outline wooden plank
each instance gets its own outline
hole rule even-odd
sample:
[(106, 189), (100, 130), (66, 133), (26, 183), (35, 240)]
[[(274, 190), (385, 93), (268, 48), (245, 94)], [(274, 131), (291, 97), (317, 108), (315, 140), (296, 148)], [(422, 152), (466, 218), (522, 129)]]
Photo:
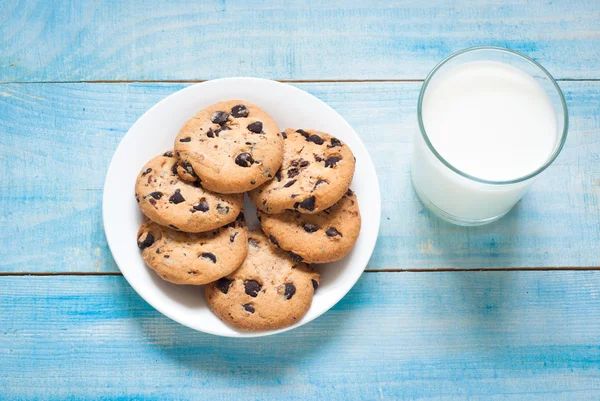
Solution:
[(1, 400), (39, 399), (109, 399), (126, 397), (162, 400), (197, 399), (223, 400), (244, 399), (335, 400), (339, 399), (448, 400), (597, 400), (600, 395), (600, 293), (600, 272), (478, 272), (365, 274), (351, 293), (330, 312), (298, 330), (265, 339), (226, 339), (195, 332), (166, 319), (143, 301), (121, 277), (0, 277), (0, 396)]
[[(561, 155), (512, 213), (497, 223), (479, 228), (458, 228), (440, 221), (425, 211), (412, 190), (409, 176), (412, 136), (416, 131), (416, 103), (420, 83), (314, 83), (297, 85), (331, 104), (353, 125), (365, 143), (377, 168), (382, 192), (382, 223), (379, 240), (369, 269), (487, 268), (506, 267), (595, 267), (600, 263), (600, 129), (600, 82), (563, 82), (571, 117), (569, 138)], [(118, 271), (105, 242), (101, 220), (101, 196), (105, 173), (112, 154), (125, 132), (142, 113), (163, 97), (185, 86), (181, 84), (17, 84), (0, 86), (0, 205), (0, 239), (3, 244), (0, 250), (0, 272)]]
[(475, 0), (414, 2), (409, 0), (335, 1), (306, 0), (293, 6), (283, 0), (271, 0), (249, 3), (245, 0), (177, 1), (139, 0), (124, 2), (117, 0), (71, 2), (67, 0), (40, 1), (24, 0), (6, 3), (0, 15), (0, 82), (108, 80), (177, 80), (208, 79), (226, 76), (257, 76), (275, 79), (313, 80), (370, 79), (422, 79), (439, 60), (460, 49), (480, 45), (492, 45), (508, 47), (534, 57), (559, 78), (599, 78), (600, 72), (600, 12), (596, 0), (537, 1), (525, 4), (522, 0), (489, 1)]

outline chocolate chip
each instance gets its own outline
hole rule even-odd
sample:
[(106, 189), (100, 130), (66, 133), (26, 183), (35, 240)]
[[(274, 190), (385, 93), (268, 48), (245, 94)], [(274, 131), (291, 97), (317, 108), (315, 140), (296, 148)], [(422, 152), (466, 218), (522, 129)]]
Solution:
[(288, 188), (292, 186), (296, 181), (297, 180), (290, 180), (292, 181), (288, 181), (286, 184), (285, 183), (283, 187)]
[(256, 183), (256, 181), (255, 180), (251, 180), (250, 183), (251, 185), (255, 185)]
[(200, 257), (204, 259), (208, 259), (212, 261), (212, 263), (216, 263), (217, 262), (217, 258), (216, 257), (213, 253), (207, 252), (200, 254)]
[(218, 204), (216, 208), (219, 214), (225, 214), (229, 213), (229, 209), (230, 210), (228, 206), (223, 206), (220, 204)]
[(276, 178), (278, 182), (280, 182), (282, 178), (281, 174), (281, 170), (278, 170), (275, 175), (275, 179)]
[(206, 134), (208, 136), (206, 137), (213, 138), (215, 137), (215, 134), (211, 127), (207, 132)]
[(315, 161), (319, 162), (323, 161), (323, 158), (320, 157), (315, 155)]
[(325, 160), (325, 167), (329, 167), (331, 168), (335, 166), (338, 162), (342, 160), (341, 157), (333, 156), (331, 156)]
[(326, 234), (327, 236), (332, 237), (338, 236), (338, 235), (342, 237), (341, 233), (339, 233), (337, 229), (333, 227), (331, 227), (326, 230)]
[(293, 252), (289, 252), (289, 254), (293, 261), (300, 262), (304, 259), (301, 256)]
[(336, 138), (331, 138), (330, 143), (331, 141), (331, 145), (328, 145), (328, 148), (338, 147), (342, 147), (342, 143)]
[(173, 153), (172, 151), (168, 151), (164, 153), (163, 156), (168, 157), (173, 157)]
[(283, 132), (282, 130), (281, 134), (283, 138), (283, 139), (287, 139), (287, 135), (284, 130)]
[(348, 189), (346, 193), (347, 196), (353, 196), (354, 194), (354, 192), (350, 189)]
[(171, 170), (172, 174), (174, 175), (178, 175), (177, 171), (178, 165), (178, 164), (179, 163), (175, 162), (172, 167)]
[(175, 230), (179, 230), (178, 227), (177, 227), (174, 225), (173, 224), (169, 224), (169, 227)]
[(249, 113), (249, 112), (248, 108), (244, 105), (243, 104), (239, 104), (232, 107), (231, 111), (231, 115), (236, 118), (243, 118), (248, 117)]
[(295, 285), (290, 283), (286, 283), (285, 285), (284, 296), (287, 300), (291, 299), (294, 295), (296, 293), (296, 289)]
[(244, 152), (242, 153), (241, 153), (236, 157), (235, 162), (236, 164), (242, 167), (249, 167), (254, 163), (254, 159), (252, 157), (250, 153)]
[(318, 179), (314, 185), (313, 190), (314, 190), (320, 185), (324, 184), (328, 184), (328, 181), (321, 179), (319, 179), (319, 181)]
[(263, 128), (263, 126), (262, 122), (258, 121), (248, 124), (247, 129), (250, 131), (254, 133), (261, 133)]
[(183, 138), (178, 141), (182, 142), (191, 142), (191, 137), (185, 137), (187, 138)]
[(309, 197), (300, 202), (299, 203), (298, 207), (309, 211), (313, 211), (315, 207), (315, 203), (316, 199), (315, 196), (310, 196), (312, 197)]
[(218, 137), (220, 133), (220, 132), (224, 131), (231, 130), (231, 128), (227, 126), (221, 126), (221, 127), (217, 129), (214, 131), (214, 135)]
[(227, 122), (229, 115), (228, 113), (221, 111), (217, 111), (212, 114), (210, 118), (213, 123), (221, 125)]
[(287, 171), (288, 178), (292, 178), (298, 175), (299, 173), (299, 169), (297, 168), (292, 168)]
[(261, 289), (261, 286), (257, 281), (253, 280), (249, 280), (244, 282), (245, 292), (248, 295), (252, 297), (257, 297), (258, 294)]
[(158, 192), (153, 192), (148, 195), (155, 199), (157, 200), (161, 198), (164, 195), (162, 194), (164, 193), (156, 191)]
[(307, 167), (310, 163), (308, 161), (302, 160), (301, 162), (300, 160), (299, 167), (304, 168), (302, 167)]
[(254, 247), (259, 247), (259, 243), (254, 239), (252, 238), (248, 238), (248, 243)]
[(181, 161), (181, 166), (185, 171), (187, 173), (192, 176), (192, 177), (197, 178), (197, 176), (192, 166), (189, 162), (185, 161), (183, 161), (182, 163)]
[(244, 304), (243, 307), (245, 310), (246, 311), (252, 314), (253, 313), (255, 312), (255, 308), (250, 304)]
[(136, 193), (135, 198), (137, 203), (141, 202), (140, 201), (140, 199), (138, 195)]
[(312, 142), (318, 145), (322, 145), (324, 142), (322, 138), (318, 135), (314, 134), (312, 135), (311, 135), (307, 138), (306, 139), (307, 141)]
[(301, 134), (304, 138), (308, 139), (310, 135), (309, 133), (301, 129), (297, 129), (299, 130), (296, 130), (296, 132)]
[(176, 189), (174, 194), (169, 198), (169, 202), (171, 203), (178, 204), (185, 201), (185, 199), (181, 194), (180, 189)]
[(227, 294), (230, 286), (232, 284), (232, 280), (230, 280), (226, 278), (221, 278), (216, 282), (216, 286), (223, 294)]
[(312, 281), (311, 279), (314, 291), (316, 291), (319, 285), (319, 284), (316, 280), (312, 279)]
[(274, 238), (271, 234), (269, 237), (269, 238), (272, 243), (277, 247), (281, 247), (280, 246), (278, 242), (275, 237)]
[(152, 168), (149, 168), (143, 172), (142, 175), (143, 176), (144, 176), (150, 173), (151, 171), (152, 173)]
[(194, 211), (207, 212), (209, 209), (209, 205), (207, 201), (204, 198), (199, 201), (198, 205), (196, 205), (192, 206)]
[(137, 244), (138, 244), (139, 249), (143, 250), (149, 247), (153, 244), (155, 240), (154, 236), (150, 233), (148, 232), (144, 240), (140, 242), (138, 238), (138, 240)]
[(154, 204), (155, 206), (157, 202), (156, 201), (154, 198), (150, 198), (152, 199), (149, 199), (149, 203), (154, 206)]
[(236, 232), (230, 235), (230, 243), (233, 243), (234, 242), (236, 237), (236, 236), (240, 233)]
[(310, 223), (303, 223), (302, 226), (305, 231), (309, 233), (312, 233), (318, 231), (318, 226)]

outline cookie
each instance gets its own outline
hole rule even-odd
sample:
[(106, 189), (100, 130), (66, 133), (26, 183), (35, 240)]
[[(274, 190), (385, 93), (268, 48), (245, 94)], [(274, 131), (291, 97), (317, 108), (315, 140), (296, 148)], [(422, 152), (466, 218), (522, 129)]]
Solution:
[(172, 283), (197, 285), (209, 283), (229, 274), (239, 267), (248, 253), (247, 232), (245, 225), (243, 214), (239, 214), (237, 220), (223, 227), (203, 233), (186, 233), (173, 230), (150, 221), (145, 222), (141, 227), (138, 233), (137, 242), (146, 265), (152, 269), (163, 279)]
[(337, 202), (348, 189), (353, 177), (355, 166), (355, 158), (349, 147), (336, 138), (328, 134), (313, 130), (297, 130), (287, 129), (284, 133), (284, 153), (282, 167), (276, 174), (273, 180), (250, 192), (250, 197), (255, 205), (264, 212), (272, 214), (282, 213), (286, 210), (296, 210), (302, 213), (314, 214), (328, 208)]
[(170, 151), (165, 154), (155, 157), (145, 165), (138, 176), (135, 189), (135, 195), (140, 208), (145, 215), (153, 221), (176, 230), (187, 232), (199, 232), (208, 231), (225, 225), (234, 221), (242, 209), (243, 199), (243, 194), (224, 195), (211, 192), (204, 189), (198, 180), (193, 183), (182, 180), (178, 174), (179, 162)]
[(252, 331), (277, 329), (289, 326), (300, 320), (308, 310), (311, 304), (314, 292), (319, 284), (319, 275), (303, 263), (295, 261), (286, 253), (271, 247), (263, 233), (257, 231), (248, 233), (249, 250), (247, 258), (235, 272), (205, 287), (205, 296), (210, 309), (223, 321), (240, 330)]
[(176, 138), (174, 147), (177, 157), (190, 166), (191, 172), (200, 178), (203, 186), (209, 190), (225, 194), (246, 192), (271, 179), (280, 167), (283, 155), (283, 138), (276, 123), (266, 113), (256, 106), (240, 100), (233, 100), (215, 104), (203, 109), (183, 126)]
[(329, 208), (316, 214), (304, 214), (294, 211), (288, 211), (280, 214), (270, 215), (259, 211), (258, 214), (262, 229), (274, 246), (289, 252), (297, 260), (301, 260), (307, 263), (324, 263), (331, 262), (341, 259), (351, 250), (359, 235), (361, 226), (361, 218), (356, 195), (349, 189), (340, 201)]

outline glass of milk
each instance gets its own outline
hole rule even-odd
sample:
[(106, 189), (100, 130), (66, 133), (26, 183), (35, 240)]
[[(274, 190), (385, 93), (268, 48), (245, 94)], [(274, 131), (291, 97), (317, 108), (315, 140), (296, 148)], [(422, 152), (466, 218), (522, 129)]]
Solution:
[(563, 94), (552, 76), (539, 64), (526, 56), (507, 49), (491, 47), (478, 47), (464, 50), (450, 56), (437, 65), (424, 81), (418, 101), (418, 121), (420, 129), (415, 138), (411, 167), (413, 186), (424, 205), (439, 217), (452, 223), (467, 226), (483, 225), (501, 218), (518, 202), (535, 180), (557, 157), (566, 140), (568, 128), (568, 113)]

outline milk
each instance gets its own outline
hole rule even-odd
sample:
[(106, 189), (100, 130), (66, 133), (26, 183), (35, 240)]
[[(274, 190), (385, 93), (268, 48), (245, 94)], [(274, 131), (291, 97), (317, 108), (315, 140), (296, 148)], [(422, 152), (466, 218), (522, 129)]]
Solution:
[(531, 178), (512, 184), (498, 182), (517, 180), (535, 172), (551, 158), (557, 147), (559, 132), (555, 108), (546, 91), (532, 76), (511, 65), (496, 61), (470, 61), (438, 71), (430, 81), (423, 95), (421, 108), (422, 124), (432, 146), (445, 161), (463, 174), (457, 173), (442, 163), (427, 145), (421, 133), (416, 136), (411, 169), (414, 186), (422, 201), (441, 217), (460, 224), (479, 224), (495, 220), (505, 214), (520, 199), (531, 184)]

